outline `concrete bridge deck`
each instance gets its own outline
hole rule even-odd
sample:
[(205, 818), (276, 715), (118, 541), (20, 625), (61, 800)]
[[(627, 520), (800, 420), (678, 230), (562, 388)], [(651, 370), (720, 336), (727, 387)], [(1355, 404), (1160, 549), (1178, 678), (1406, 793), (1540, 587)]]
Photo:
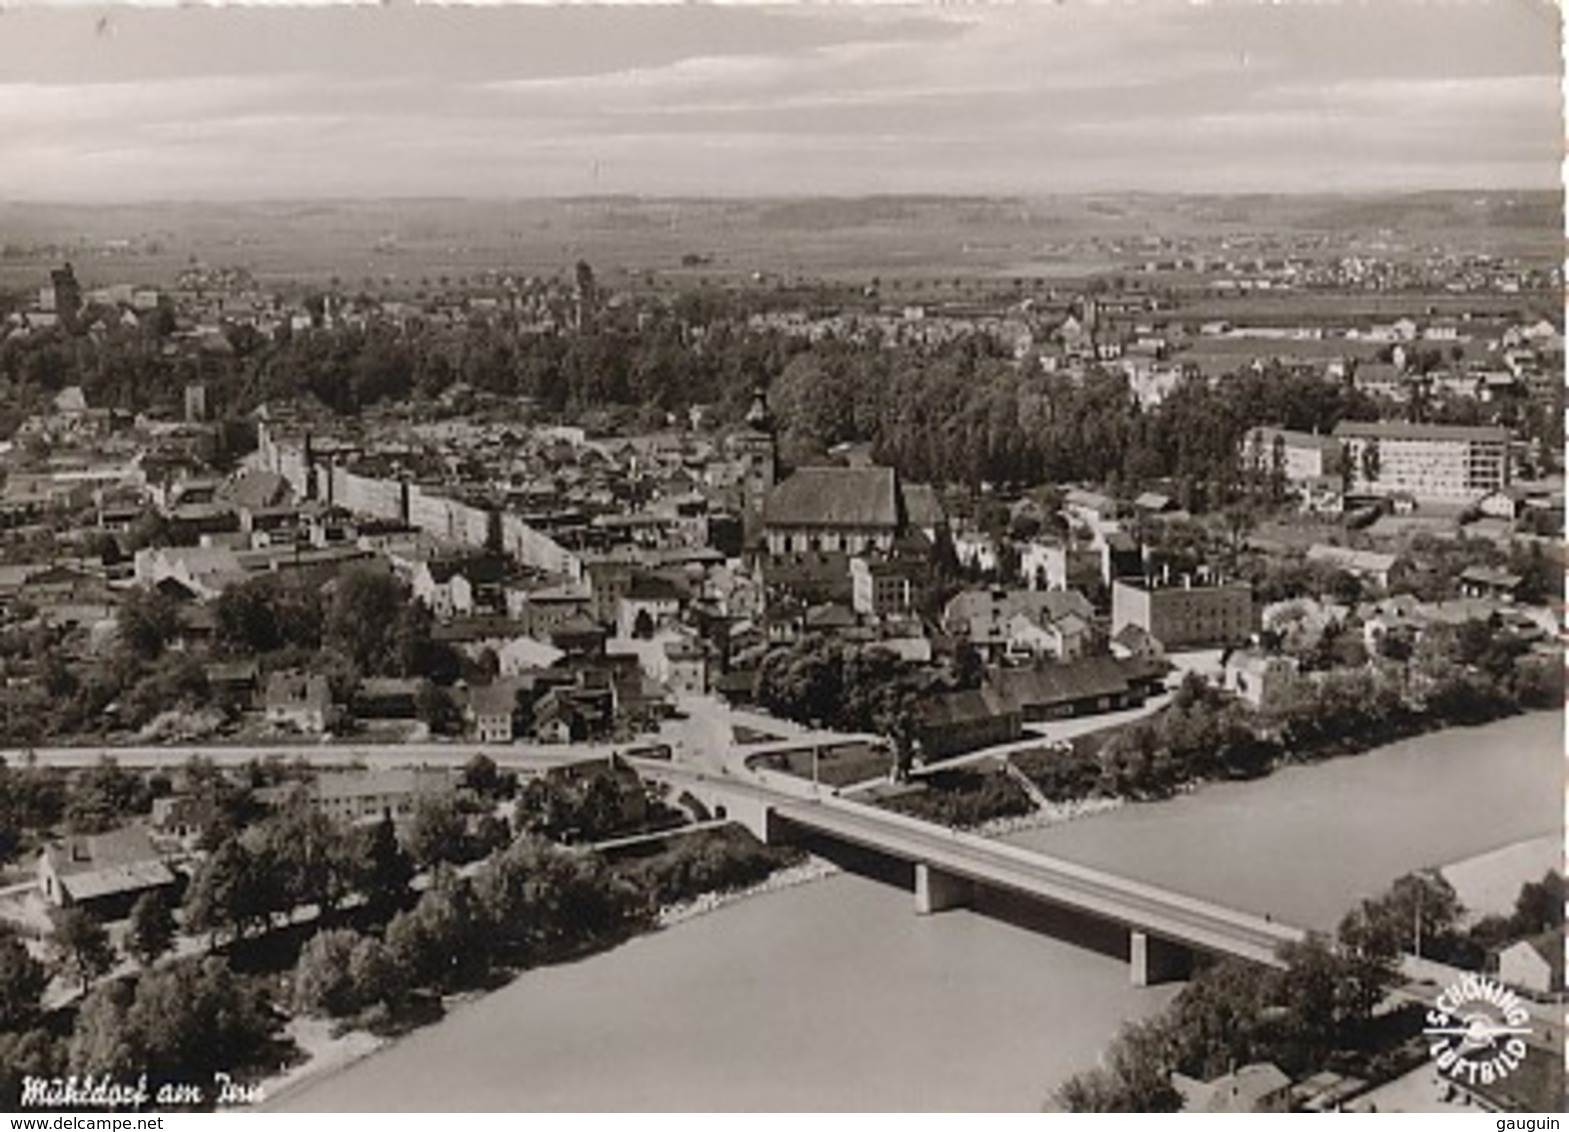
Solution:
[(1007, 890), (1121, 925), (1130, 931), (1129, 955), (1135, 983), (1142, 985), (1179, 973), (1194, 952), (1233, 956), (1264, 965), (1283, 966), (1276, 953), (1282, 944), (1307, 938), (1305, 929), (1036, 852), (855, 802), (793, 777), (765, 772), (714, 775), (670, 764), (651, 764), (638, 769), (702, 799), (709, 807), (745, 824), (764, 841), (788, 840), (803, 833), (829, 837), (914, 863), (916, 910), (934, 912), (971, 903), (977, 885)]
[(800, 802), (778, 806), (773, 818), (903, 858), (937, 871), (945, 878), (960, 878), (1034, 896), (1207, 952), (1232, 955), (1257, 963), (1282, 966), (1276, 954), (1281, 943), (1301, 941), (1307, 935), (1302, 929), (993, 840), (941, 827), (832, 797), (816, 804)]

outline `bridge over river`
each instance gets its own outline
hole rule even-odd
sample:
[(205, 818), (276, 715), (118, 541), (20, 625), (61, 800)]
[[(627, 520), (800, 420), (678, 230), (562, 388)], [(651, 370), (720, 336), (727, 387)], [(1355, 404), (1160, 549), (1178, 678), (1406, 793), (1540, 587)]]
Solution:
[(1256, 963), (1282, 967), (1277, 951), (1282, 944), (1305, 939), (1306, 930), (1100, 870), (848, 800), (797, 779), (766, 772), (712, 774), (661, 762), (636, 760), (640, 773), (692, 795), (716, 814), (741, 822), (764, 842), (796, 841), (805, 835), (832, 839), (914, 864), (915, 909), (923, 915), (970, 904), (980, 887), (999, 889), (1117, 925), (1129, 931), (1128, 955), (1134, 984), (1142, 986), (1183, 974), (1194, 953), (1235, 956)]

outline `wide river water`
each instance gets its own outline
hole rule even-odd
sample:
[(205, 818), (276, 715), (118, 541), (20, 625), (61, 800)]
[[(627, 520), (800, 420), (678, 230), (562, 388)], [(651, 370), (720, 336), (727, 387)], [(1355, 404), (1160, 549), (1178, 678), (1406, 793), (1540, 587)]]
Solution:
[[(1133, 989), (1123, 961), (990, 916), (963, 911), (918, 918), (909, 893), (858, 875), (843, 875), (741, 902), (575, 964), (534, 971), (338, 1074), (311, 1083), (268, 1106), (284, 1110), (1033, 1110), (1064, 1077), (1091, 1064), (1121, 1022), (1159, 1010), (1176, 988)], [(1561, 828), (1564, 804), (1561, 718), (1542, 713), (1406, 741), (1362, 756), (1283, 771), (1261, 781), (1211, 786), (1174, 801), (1138, 806), (1012, 837), (1013, 841), (1308, 926), (1331, 926), (1346, 907), (1409, 869), (1441, 863)]]

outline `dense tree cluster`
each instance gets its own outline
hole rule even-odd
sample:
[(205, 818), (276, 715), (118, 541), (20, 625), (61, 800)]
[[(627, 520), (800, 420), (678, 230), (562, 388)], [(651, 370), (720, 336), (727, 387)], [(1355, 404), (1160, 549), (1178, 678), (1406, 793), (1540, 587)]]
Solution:
[(610, 871), (598, 855), (568, 851), (531, 838), (521, 838), (490, 858), (469, 878), (442, 866), (413, 906), (394, 915), (378, 933), (333, 928), (318, 933), (300, 953), (295, 976), (296, 1006), (306, 1012), (345, 1018), (372, 1009), (395, 1012), (409, 995), (421, 989), (441, 994), (482, 984), (496, 966), (525, 966), (553, 960), (620, 939), (636, 925), (644, 905), (632, 884)]
[[(1100, 741), (1080, 741), (1010, 755), (1010, 762), (1053, 802), (1098, 796), (1143, 799), (1163, 798), (1196, 781), (1263, 775), (1282, 762), (1308, 761), (1355, 752), (1435, 728), (1482, 723), (1521, 711), (1554, 708), (1563, 701), (1563, 670), (1555, 654), (1531, 650), (1527, 641), (1490, 620), (1430, 627), (1409, 661), (1367, 660), (1353, 633), (1329, 634), (1320, 645), (1315, 671), (1289, 682), (1263, 711), (1254, 711), (1193, 673), (1184, 678), (1170, 704), (1155, 714), (1112, 729)], [(1028, 803), (1006, 775), (949, 772), (925, 777), (926, 793), (883, 803), (952, 824), (967, 825), (1028, 810)]]
[(1281, 948), (1285, 969), (1278, 970), (1227, 959), (1200, 971), (1165, 1011), (1154, 1018), (1125, 1026), (1104, 1053), (1101, 1066), (1067, 1080), (1054, 1097), (1059, 1106), (1074, 1112), (1127, 1112), (1178, 1111), (1182, 1101), (1170, 1078), (1174, 1072), (1207, 1081), (1246, 1064), (1271, 1061), (1291, 1076), (1303, 1076), (1320, 1069), (1356, 1067), (1380, 1039), (1373, 1021), (1374, 1010), (1398, 979), (1398, 952), (1364, 932), (1350, 916), (1332, 939), (1316, 936)]
[(1484, 916), (1471, 925), (1457, 951), (1475, 962), (1478, 956), (1494, 954), (1511, 943), (1563, 928), (1569, 889), (1561, 872), (1549, 870), (1540, 880), (1525, 883), (1520, 890), (1511, 914)]
[[(452, 327), (421, 319), (315, 330), (268, 341), (249, 328), (230, 327), (225, 350), (165, 357), (157, 323), (87, 339), (49, 333), (0, 343), (0, 384), (12, 412), (35, 410), (64, 385), (81, 384), (91, 403), (135, 410), (174, 405), (185, 381), (204, 380), (212, 402), (238, 417), (265, 400), (313, 400), (342, 415), (410, 400), (428, 403), (459, 388), (527, 402), (546, 414), (583, 420), (618, 409), (656, 421), (696, 404), (721, 406), (722, 416), (736, 420), (754, 386), (770, 385), (786, 429), (785, 453), (808, 459), (836, 442), (863, 441), (911, 478), (943, 482), (1104, 481), (1132, 486), (1167, 477), (1179, 482), (1185, 506), (1227, 498), (1241, 485), (1237, 448), (1245, 429), (1263, 423), (1327, 431), (1343, 418), (1369, 419), (1389, 410), (1348, 387), (1285, 368), (1243, 369), (1212, 389), (1204, 381), (1182, 385), (1154, 409), (1140, 411), (1121, 372), (1092, 370), (1083, 380), (1018, 363), (991, 335), (973, 334), (936, 345), (888, 345), (872, 334), (809, 341), (747, 326), (745, 308), (759, 305), (733, 296), (718, 304), (694, 294), (672, 302), (606, 312), (582, 329), (542, 331), (523, 326), (512, 313), (469, 311), (467, 325)], [(1561, 445), (1554, 413), (1519, 406), (1418, 405), (1425, 415), (1507, 413), (1509, 424), (1558, 432), (1543, 444)]]
[(647, 856), (631, 857), (613, 864), (613, 871), (627, 880), (652, 909), (678, 903), (709, 893), (739, 889), (761, 882), (776, 870), (798, 862), (805, 854), (787, 847), (761, 843), (740, 825), (728, 825), (672, 839), (663, 851)]
[(147, 970), (127, 980), (113, 980), (95, 987), (81, 1005), (70, 1044), (69, 1061), (73, 1072), (124, 1075), (132, 1080), (145, 1071), (151, 1083), (163, 1080), (187, 1082), (254, 1064), (280, 1024), (259, 984), (237, 977), (220, 957), (181, 960)]
[(1169, 1080), (1174, 1071), (1205, 1081), (1252, 1062), (1271, 1061), (1296, 1078), (1328, 1067), (1358, 1073), (1403, 1033), (1399, 1026), (1380, 1026), (1374, 1012), (1399, 979), (1399, 957), (1406, 952), (1477, 970), (1502, 945), (1564, 924), (1564, 881), (1556, 872), (1523, 887), (1511, 917), (1488, 917), (1464, 930), (1465, 911), (1449, 883), (1435, 871), (1399, 877), (1385, 893), (1364, 900), (1343, 918), (1332, 940), (1316, 936), (1282, 949), (1285, 970), (1274, 970), (1229, 959), (1199, 972), (1161, 1016), (1125, 1028), (1113, 1042), (1100, 1067), (1068, 1080), (1056, 1097), (1070, 1111), (1172, 1111), (1181, 1103)]
[(758, 670), (757, 702), (774, 714), (803, 723), (813, 723), (843, 731), (869, 731), (901, 738), (907, 735), (912, 714), (921, 697), (954, 684), (929, 668), (907, 662), (885, 649), (848, 644), (828, 638), (812, 636), (766, 654)]
[(881, 804), (894, 811), (955, 828), (973, 827), (995, 818), (1021, 816), (1033, 810), (1031, 800), (1019, 783), (1002, 773), (989, 773), (961, 768), (950, 768), (922, 776), (923, 790), (889, 797)]
[(365, 826), (342, 827), (300, 798), (219, 844), (194, 873), (183, 905), (186, 930), (238, 938), (255, 929), (265, 930), (280, 918), (287, 919), (301, 905), (312, 905), (329, 912), (353, 893), (378, 906), (394, 906), (404, 898), (414, 868), (385, 821)]

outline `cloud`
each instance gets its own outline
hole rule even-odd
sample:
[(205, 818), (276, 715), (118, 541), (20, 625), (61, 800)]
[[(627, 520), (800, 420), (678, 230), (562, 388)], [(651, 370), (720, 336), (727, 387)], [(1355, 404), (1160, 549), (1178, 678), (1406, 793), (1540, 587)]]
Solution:
[(646, 8), (218, 10), (116, 13), (102, 36), (89, 12), (6, 11), (0, 36), (0, 196), (46, 198), (447, 194), (931, 192), (1033, 192), (1090, 188), (1315, 188), (1331, 175), (1341, 187), (1556, 185), (1561, 145), (1557, 57), (1543, 47), (1542, 19), (1533, 4), (1426, 5), (1395, 1), (1359, 7), (1151, 4), (935, 8)]

